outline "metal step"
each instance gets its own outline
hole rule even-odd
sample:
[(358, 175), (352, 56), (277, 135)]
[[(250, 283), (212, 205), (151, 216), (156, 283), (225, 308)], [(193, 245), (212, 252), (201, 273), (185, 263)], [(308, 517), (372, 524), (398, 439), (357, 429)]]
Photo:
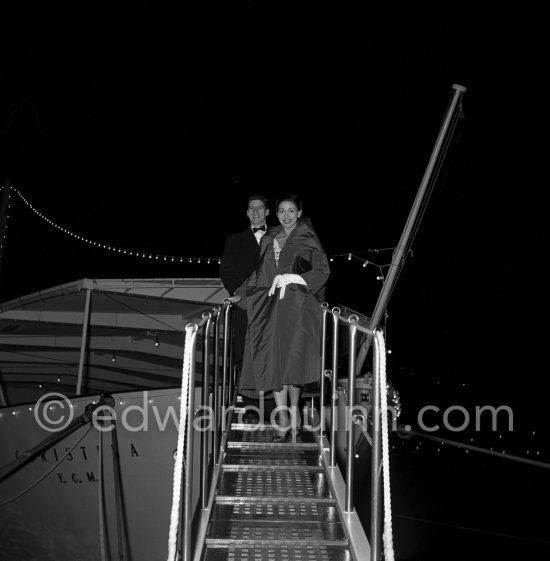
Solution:
[(273, 442), (274, 430), (271, 425), (259, 424), (242, 424), (238, 425), (232, 425), (228, 435), (227, 448), (242, 448), (250, 446), (259, 447), (272, 447), (276, 448), (294, 446), (299, 445), (300, 447), (317, 449), (317, 444), (312, 432), (304, 429), (301, 434), (294, 437), (291, 434), (288, 441), (280, 443)]
[(223, 465), (218, 483), (206, 534), (203, 561), (229, 560), (234, 561), (352, 561), (347, 537), (323, 467), (314, 435), (306, 430), (294, 441), (272, 443), (273, 430), (269, 424), (233, 424), (228, 434)]
[(218, 520), (212, 522), (206, 540), (206, 544), (226, 544), (230, 542), (264, 542), (284, 544), (289, 542), (310, 543), (316, 543), (325, 542), (331, 545), (347, 545), (340, 522), (334, 523), (314, 521), (295, 521), (290, 522), (280, 520), (276, 522), (252, 519), (250, 520)]
[(315, 521), (332, 523), (340, 521), (334, 499), (310, 501), (275, 500), (271, 498), (263, 498), (253, 502), (245, 499), (230, 501), (226, 499), (216, 503), (212, 515), (212, 521), (221, 520), (230, 520), (234, 521), (251, 520), (276, 522), (283, 521)]
[(321, 467), (321, 459), (317, 449), (287, 445), (289, 446), (276, 448), (267, 446), (259, 447), (238, 447), (228, 448), (225, 456), (224, 469), (231, 469), (243, 467), (247, 467), (251, 468), (255, 467), (264, 468), (265, 466), (278, 467)]
[(324, 471), (298, 469), (276, 468), (267, 467), (263, 470), (249, 469), (234, 471), (223, 471), (218, 488), (218, 497), (223, 497), (262, 498), (268, 497), (275, 498), (289, 498), (298, 500), (302, 498), (313, 499), (322, 499), (331, 498), (330, 490)]
[(230, 544), (232, 545), (208, 546), (203, 561), (291, 561), (295, 560), (306, 561), (353, 561), (348, 549), (337, 546), (329, 546), (322, 544), (309, 544), (305, 545), (295, 544), (286, 544), (278, 546), (267, 544)]

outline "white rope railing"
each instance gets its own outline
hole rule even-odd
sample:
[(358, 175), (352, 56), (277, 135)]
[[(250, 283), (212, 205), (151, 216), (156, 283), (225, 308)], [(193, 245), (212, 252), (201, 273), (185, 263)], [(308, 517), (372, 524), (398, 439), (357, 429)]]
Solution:
[(197, 324), (190, 324), (186, 326), (185, 350), (184, 354), (182, 372), (182, 384), (180, 406), (180, 412), (178, 432), (178, 441), (174, 467), (173, 490), (172, 507), (170, 520), (170, 524), (167, 561), (175, 561), (177, 553), (177, 534), (179, 518), (182, 479), (183, 469), (183, 460), (185, 445), (185, 437), (189, 398), (189, 381), (191, 369), (192, 351), (192, 340), (197, 329)]
[(375, 339), (378, 347), (379, 367), (382, 426), (382, 464), (384, 503), (384, 530), (383, 534), (384, 550), (384, 559), (388, 561), (394, 561), (391, 503), (390, 477), (389, 458), (388, 427), (388, 414), (387, 397), (386, 374), (386, 355), (385, 342), (381, 330), (375, 330)]

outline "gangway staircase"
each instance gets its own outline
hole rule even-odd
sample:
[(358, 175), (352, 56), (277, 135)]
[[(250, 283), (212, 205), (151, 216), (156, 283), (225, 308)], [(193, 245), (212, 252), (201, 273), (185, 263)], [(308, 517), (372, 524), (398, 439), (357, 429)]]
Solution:
[[(425, 172), (388, 270), (372, 315), (362, 325), (358, 314), (342, 314), (340, 308), (322, 304), (321, 370), (319, 374), (321, 422), (316, 423), (313, 401), (308, 413), (312, 426), (323, 428), (304, 432), (296, 442), (273, 443), (271, 426), (230, 422), (218, 449), (219, 425), (217, 411), (233, 402), (233, 363), (230, 332), (230, 300), (216, 310), (203, 315), (202, 321), (195, 326), (203, 335), (203, 357), (209, 356), (209, 338), (213, 334), (213, 360), (203, 360), (203, 389), (210, 386), (210, 362), (214, 367), (213, 397), (214, 431), (212, 451), (216, 459), (211, 478), (206, 477), (206, 469), (201, 470), (201, 506), (193, 561), (261, 561), (322, 560), (378, 561), (382, 557), (393, 560), (387, 431), (388, 426), (383, 333), (379, 326), (382, 317), (426, 205), (426, 196), (434, 187), (433, 172), (440, 169), (450, 138), (462, 113), (461, 97), (467, 88), (453, 83), (454, 91)], [(371, 447), (370, 544), (353, 506), (355, 426), (359, 425)], [(347, 379), (348, 396), (344, 396), (345, 478), (335, 461), (338, 424), (338, 398), (341, 388), (338, 382), (340, 323), (348, 328)], [(356, 376), (361, 370), (370, 347), (374, 341), (370, 411), (356, 412), (355, 401)], [(183, 561), (190, 561), (191, 492), (185, 494), (185, 519), (182, 535)], [(193, 435), (192, 424), (188, 422), (187, 487), (191, 487), (192, 445)], [(208, 465), (208, 441), (203, 432), (201, 442), (202, 466)], [(326, 434), (324, 421), (329, 412), (333, 422)], [(330, 379), (330, 400), (325, 398), (325, 379)], [(193, 360), (190, 365), (190, 395), (193, 395)], [(220, 326), (223, 318), (223, 353), (219, 352), (222, 336)], [(327, 319), (330, 315), (333, 321), (330, 337)], [(203, 407), (208, 407), (207, 392), (203, 393)], [(219, 399), (219, 371), (223, 372)], [(357, 349), (357, 332), (363, 337)], [(333, 368), (326, 368), (330, 354)], [(190, 344), (193, 356), (196, 342)], [(188, 411), (195, 411), (191, 400)], [(382, 501), (382, 477), (385, 496)], [(381, 546), (384, 531), (384, 552)]]
[[(304, 428), (303, 432), (283, 443), (272, 443), (273, 430), (270, 424), (234, 423), (229, 428), (216, 489), (212, 501), (201, 561), (268, 561), (314, 560), (333, 561), (354, 561), (349, 534), (343, 521), (333, 478), (327, 473), (320, 450), (318, 432)], [(368, 543), (366, 539), (362, 545), (365, 560), (369, 558)]]

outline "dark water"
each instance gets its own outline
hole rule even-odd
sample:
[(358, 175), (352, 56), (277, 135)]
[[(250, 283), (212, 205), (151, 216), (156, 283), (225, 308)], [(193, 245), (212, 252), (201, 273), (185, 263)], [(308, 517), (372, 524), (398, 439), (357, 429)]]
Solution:
[[(396, 437), (392, 439), (390, 459), (393, 540), (395, 557), (398, 561), (445, 560), (521, 560), (540, 561), (550, 559), (550, 534), (548, 527), (547, 511), (550, 497), (550, 470), (502, 458), (417, 439), (402, 441)], [(369, 483), (358, 478), (359, 484), (355, 494), (355, 505), (366, 529), (369, 528)], [(358, 469), (366, 468), (358, 464)]]

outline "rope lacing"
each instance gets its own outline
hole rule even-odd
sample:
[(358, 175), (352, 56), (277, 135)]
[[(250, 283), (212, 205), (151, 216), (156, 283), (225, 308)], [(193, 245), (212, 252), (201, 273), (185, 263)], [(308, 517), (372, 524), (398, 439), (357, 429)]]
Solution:
[(388, 416), (387, 397), (386, 374), (386, 354), (385, 343), (382, 332), (378, 330), (375, 331), (376, 342), (378, 346), (379, 370), (381, 402), (382, 430), (382, 456), (383, 478), (384, 504), (384, 530), (383, 534), (384, 548), (384, 558), (388, 561), (394, 561), (392, 526), (391, 499), (389, 461), (388, 430)]
[(180, 406), (180, 412), (178, 432), (178, 441), (174, 467), (173, 490), (172, 506), (170, 524), (167, 561), (175, 561), (177, 553), (176, 543), (179, 520), (180, 501), (183, 467), (184, 462), (183, 460), (185, 444), (185, 439), (187, 415), (189, 399), (189, 380), (191, 368), (192, 350), (192, 339), (197, 329), (197, 325), (193, 323), (186, 326), (186, 334), (182, 373), (182, 382)]

